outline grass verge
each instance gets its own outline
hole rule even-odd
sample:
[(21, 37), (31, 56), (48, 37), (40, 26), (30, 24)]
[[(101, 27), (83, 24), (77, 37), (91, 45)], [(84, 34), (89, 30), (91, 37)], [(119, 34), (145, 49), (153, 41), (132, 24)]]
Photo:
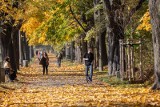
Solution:
[(118, 78), (114, 76), (106, 76), (102, 75), (104, 76), (98, 77), (99, 80), (107, 83), (112, 86), (126, 88), (138, 88), (145, 87), (149, 87), (151, 86), (145, 83), (143, 84), (132, 84), (128, 81), (123, 81)]

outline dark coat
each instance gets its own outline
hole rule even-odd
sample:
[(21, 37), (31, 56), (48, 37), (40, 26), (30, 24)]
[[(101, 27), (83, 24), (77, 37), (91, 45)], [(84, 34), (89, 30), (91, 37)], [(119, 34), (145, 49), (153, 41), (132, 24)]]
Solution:
[(49, 59), (50, 58), (46, 57), (43, 56), (40, 62), (43, 66), (49, 65)]
[(91, 53), (85, 53), (84, 58), (88, 58), (88, 60), (85, 60), (85, 65), (87, 66), (91, 65), (93, 60), (94, 60), (94, 56), (93, 53), (89, 52)]

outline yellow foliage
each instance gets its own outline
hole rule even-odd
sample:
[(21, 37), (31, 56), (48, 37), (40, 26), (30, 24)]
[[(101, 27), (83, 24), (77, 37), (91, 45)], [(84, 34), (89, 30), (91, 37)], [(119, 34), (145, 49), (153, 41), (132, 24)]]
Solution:
[[(31, 35), (29, 39), (28, 37), (29, 41), (29, 45), (36, 44), (37, 44), (39, 39), (38, 38), (37, 36), (33, 35), (32, 36)], [(30, 40), (30, 38), (31, 38), (31, 39)]]
[(46, 39), (46, 38), (42, 36), (41, 38), (40, 36), (39, 43), (43, 43)]
[(65, 40), (68, 41), (69, 41), (69, 37), (70, 38), (67, 34), (65, 37), (66, 37)]
[(58, 3), (62, 4), (64, 1), (65, 0), (56, 0)]
[(32, 36), (33, 33), (36, 29), (41, 23), (37, 20), (37, 18), (32, 17), (27, 20), (29, 21), (27, 21), (22, 25), (21, 30), (25, 32), (27, 36)]
[(151, 29), (150, 16), (149, 11), (147, 11), (140, 20), (140, 24), (137, 28), (137, 30), (142, 30), (151, 31)]

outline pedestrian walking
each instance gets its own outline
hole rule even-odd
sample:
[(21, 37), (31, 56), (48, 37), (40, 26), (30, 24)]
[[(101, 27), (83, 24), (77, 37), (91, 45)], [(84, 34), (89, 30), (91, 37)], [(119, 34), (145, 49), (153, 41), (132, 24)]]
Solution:
[(41, 66), (42, 64), (43, 70), (43, 76), (46, 72), (46, 75), (48, 75), (48, 73), (49, 60), (48, 56), (46, 52), (45, 51), (42, 55), (42, 57), (40, 61)]
[(86, 81), (89, 82), (89, 81), (92, 82), (93, 68), (93, 64), (94, 56), (92, 52), (92, 49), (90, 48), (88, 48), (88, 52), (86, 53), (85, 54), (83, 58), (83, 59), (85, 62), (85, 69)]
[(61, 67), (61, 63), (62, 57), (63, 57), (61, 52), (60, 51), (57, 55), (57, 63), (58, 67)]

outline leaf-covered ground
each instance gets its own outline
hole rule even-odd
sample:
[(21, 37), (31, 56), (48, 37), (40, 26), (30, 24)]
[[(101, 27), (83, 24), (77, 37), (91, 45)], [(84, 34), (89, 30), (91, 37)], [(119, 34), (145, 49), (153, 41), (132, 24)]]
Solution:
[(64, 107), (73, 106), (73, 107), (77, 106), (82, 107), (88, 106), (92, 106), (105, 107), (103, 106), (112, 107), (137, 107), (141, 106), (145, 107), (152, 106), (160, 106), (160, 94), (158, 91), (154, 92), (150, 91), (148, 87), (139, 87), (135, 88), (127, 87), (128, 88), (120, 87), (114, 87), (102, 82), (97, 79), (100, 74), (95, 72), (93, 78), (93, 83), (88, 83), (85, 81), (84, 70), (83, 65), (72, 64), (68, 62), (63, 62), (61, 68), (56, 67), (55, 61), (57, 61), (53, 55), (50, 55), (49, 75), (42, 75), (42, 69), (40, 65), (38, 65), (37, 59), (33, 62), (31, 66), (27, 68), (21, 68), (18, 74), (18, 80), (20, 81), (16, 81), (9, 83), (0, 83), (0, 107), (57, 107), (61, 106)]

